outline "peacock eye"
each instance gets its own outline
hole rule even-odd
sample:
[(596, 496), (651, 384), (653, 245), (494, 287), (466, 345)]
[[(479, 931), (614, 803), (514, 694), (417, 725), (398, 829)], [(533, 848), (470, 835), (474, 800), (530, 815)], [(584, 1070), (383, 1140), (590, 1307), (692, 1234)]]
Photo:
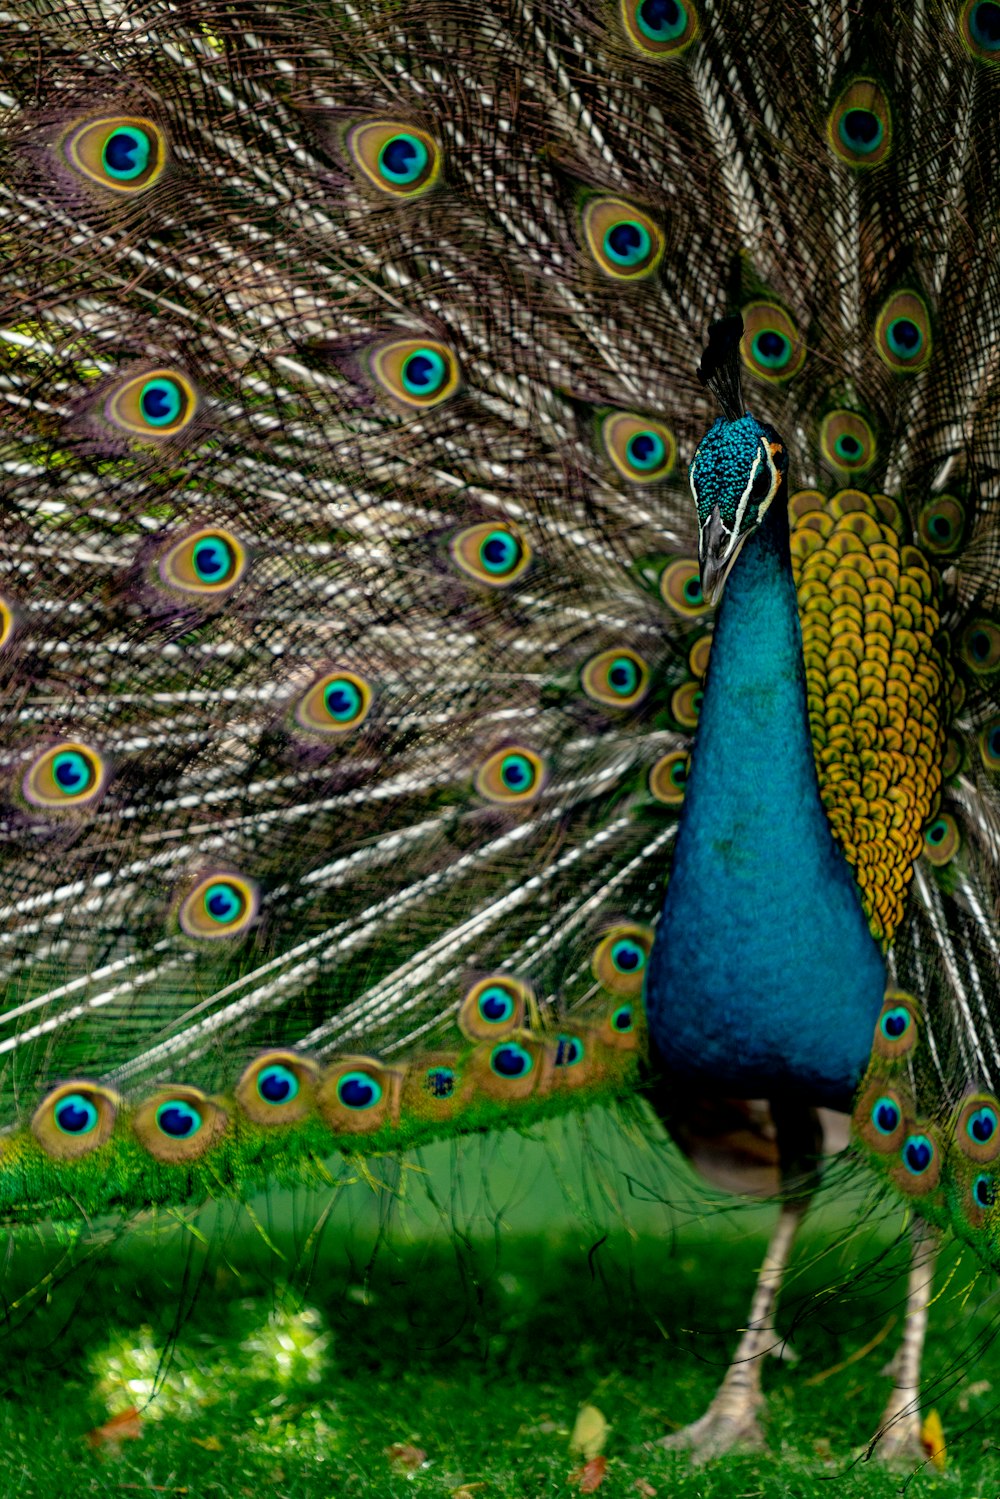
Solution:
[(295, 717), (300, 727), (322, 734), (343, 734), (358, 728), (367, 718), (373, 699), (373, 689), (365, 679), (350, 671), (342, 670), (324, 676), (314, 684), (296, 706)]
[(660, 577), (660, 593), (665, 603), (676, 613), (688, 618), (693, 618), (706, 613), (711, 606), (706, 601), (703, 593), (698, 562), (690, 559), (676, 559), (667, 565)]
[(498, 1076), (505, 1079), (521, 1079), (531, 1072), (534, 1066), (534, 1058), (526, 1048), (514, 1042), (506, 1042), (494, 1048), (490, 1055), (490, 1068)]
[(171, 546), (161, 557), (158, 564), (159, 579), (167, 587), (191, 595), (221, 594), (231, 590), (244, 574), (247, 564), (246, 551), (234, 535), (221, 529), (204, 529), (188, 535)]
[(139, 193), (152, 186), (162, 173), (167, 159), (165, 135), (151, 120), (138, 116), (118, 116), (107, 118), (91, 119), (73, 126), (62, 138), (62, 149), (67, 163), (91, 181), (118, 194)]
[(486, 760), (476, 773), (475, 786), (480, 795), (488, 800), (499, 803), (525, 802), (537, 796), (545, 782), (545, 765), (539, 756), (527, 748), (517, 746), (506, 750), (497, 751)]
[(961, 836), (955, 819), (949, 814), (945, 814), (935, 819), (925, 830), (923, 853), (931, 864), (941, 867), (949, 863), (955, 856), (961, 845)]
[(654, 419), (623, 412), (613, 412), (603, 418), (600, 430), (602, 443), (611, 461), (622, 476), (633, 483), (647, 484), (663, 480), (672, 470), (676, 460), (676, 441), (670, 429)]
[(158, 1106), (155, 1114), (156, 1124), (159, 1130), (170, 1139), (180, 1141), (190, 1139), (203, 1128), (204, 1120), (200, 1111), (186, 1099), (168, 1099)]
[(517, 1030), (523, 1025), (529, 991), (523, 983), (506, 975), (494, 975), (479, 981), (470, 988), (464, 996), (459, 1009), (458, 1024), (464, 1035), (471, 1039), (480, 1040)]
[(959, 643), (959, 656), (974, 674), (979, 675), (993, 673), (1000, 665), (1000, 627), (988, 618), (977, 618), (970, 622), (961, 635)]
[(159, 369), (130, 377), (112, 386), (104, 400), (104, 416), (111, 425), (137, 438), (157, 443), (175, 437), (191, 425), (198, 411), (198, 396), (188, 377), (177, 370)]
[(996, 1198), (996, 1187), (994, 1178), (981, 1172), (974, 1180), (972, 1187), (972, 1198), (978, 1208), (986, 1209), (994, 1205)]
[(821, 424), (820, 441), (822, 454), (828, 463), (849, 473), (859, 472), (870, 466), (875, 456), (875, 445), (874, 436), (868, 422), (856, 412), (836, 411), (827, 415)]
[(965, 527), (965, 509), (961, 502), (953, 496), (941, 495), (928, 502), (920, 509), (917, 519), (917, 527), (920, 540), (927, 550), (937, 555), (950, 555), (960, 547)]
[(591, 199), (583, 209), (583, 226), (586, 242), (599, 268), (608, 276), (618, 280), (629, 281), (644, 279), (656, 271), (662, 259), (665, 243), (663, 232), (655, 222), (639, 209), (619, 199), (602, 197)]
[(634, 1017), (631, 1005), (618, 1006), (611, 1016), (611, 1026), (617, 1033), (626, 1034), (631, 1032), (634, 1026)]
[(897, 1041), (904, 1036), (912, 1023), (912, 1018), (908, 1010), (904, 1007), (896, 1007), (885, 1012), (880, 1019), (880, 1028), (884, 1037), (889, 1041)]
[(458, 389), (459, 369), (455, 356), (442, 344), (410, 339), (394, 341), (381, 346), (372, 354), (372, 371), (379, 384), (398, 400), (411, 407), (433, 407), (448, 399)]
[(988, 771), (1000, 771), (1000, 719), (995, 719), (985, 725), (979, 736), (980, 755), (984, 766)]
[(636, 996), (641, 992), (652, 939), (650, 929), (637, 926), (615, 927), (603, 937), (594, 950), (591, 962), (592, 971), (597, 982), (610, 993), (628, 997)]
[(180, 1163), (196, 1159), (210, 1150), (226, 1129), (227, 1117), (222, 1109), (197, 1088), (175, 1085), (161, 1088), (138, 1108), (132, 1122), (133, 1131), (148, 1152), (157, 1159), (169, 1163)]
[(258, 1124), (271, 1126), (298, 1121), (310, 1113), (314, 1104), (315, 1084), (318, 1068), (310, 1058), (290, 1051), (272, 1051), (259, 1057), (246, 1068), (235, 1089), (235, 1096), (245, 1115)]
[(748, 305), (743, 312), (744, 332), (741, 344), (741, 355), (745, 366), (760, 378), (772, 383), (783, 383), (791, 379), (802, 368), (806, 352), (793, 320), (784, 309), (774, 303), (756, 302)]
[(679, 807), (683, 804), (690, 765), (690, 757), (687, 751), (674, 751), (658, 760), (650, 770), (648, 778), (648, 789), (655, 800), (666, 806)]
[(316, 1099), (319, 1112), (329, 1127), (339, 1134), (370, 1133), (393, 1121), (398, 1107), (401, 1076), (374, 1060), (364, 1057), (345, 1057), (336, 1061), (327, 1069), (317, 1090)]
[(257, 1091), (262, 1100), (270, 1105), (279, 1106), (294, 1101), (300, 1090), (300, 1083), (295, 1073), (289, 1068), (279, 1064), (262, 1068), (257, 1077)]
[(639, 51), (650, 57), (676, 56), (690, 45), (698, 31), (698, 15), (690, 0), (622, 0), (622, 16), (625, 30), (629, 39)]
[(572, 1036), (560, 1035), (557, 1039), (556, 1046), (555, 1063), (557, 1067), (570, 1067), (578, 1065), (584, 1059), (585, 1049), (579, 1038)]
[(441, 153), (438, 144), (430, 135), (416, 127), (398, 122), (368, 122), (355, 127), (348, 135), (348, 147), (354, 161), (371, 183), (381, 191), (396, 197), (413, 198), (420, 196), (436, 185), (440, 176)]
[(34, 762), (23, 777), (21, 788), (25, 799), (31, 806), (58, 813), (91, 804), (104, 790), (107, 778), (106, 766), (100, 755), (93, 749), (80, 743), (67, 742), (50, 749)]
[(881, 1135), (888, 1136), (893, 1134), (898, 1128), (902, 1117), (897, 1103), (889, 1097), (883, 1096), (876, 1100), (871, 1110), (871, 1119), (875, 1128)]
[(641, 702), (648, 692), (650, 676), (648, 664), (638, 654), (624, 649), (603, 651), (586, 663), (581, 673), (581, 684), (586, 694), (595, 701), (607, 707), (630, 708)]
[(376, 1077), (369, 1073), (361, 1071), (354, 1071), (344, 1074), (339, 1080), (337, 1086), (337, 1096), (340, 1103), (344, 1108), (360, 1111), (376, 1107), (381, 1101), (383, 1094), (382, 1084)]
[(996, 61), (1000, 56), (1000, 6), (992, 0), (966, 0), (960, 19), (960, 32), (967, 48), (975, 56), (986, 61)]
[(988, 1106), (984, 1106), (972, 1113), (966, 1121), (966, 1129), (970, 1139), (981, 1145), (988, 1143), (993, 1137), (997, 1129), (998, 1120), (996, 1111)]
[(915, 372), (925, 367), (931, 355), (931, 332), (929, 315), (923, 299), (913, 292), (899, 292), (889, 299), (877, 317), (875, 331), (876, 347), (881, 357), (888, 367), (899, 373)]
[(34, 1136), (47, 1154), (57, 1159), (76, 1159), (93, 1151), (109, 1139), (114, 1129), (119, 1101), (116, 1095), (108, 1090), (86, 1082), (76, 1081), (63, 1084), (48, 1095), (36, 1111), (31, 1126)]
[(193, 938), (212, 940), (235, 937), (246, 932), (256, 919), (259, 905), (259, 895), (255, 885), (241, 876), (233, 874), (220, 874), (202, 878), (185, 899), (179, 908), (178, 917), (182, 929)]
[(477, 581), (491, 587), (506, 587), (522, 575), (531, 560), (531, 551), (520, 535), (512, 527), (481, 524), (466, 529), (456, 534), (451, 543), (451, 556), (457, 567)]
[(913, 1176), (921, 1176), (927, 1173), (934, 1159), (934, 1145), (927, 1135), (914, 1134), (907, 1137), (902, 1148), (901, 1155), (904, 1166)]
[(870, 80), (856, 80), (841, 94), (830, 115), (827, 128), (828, 139), (835, 153), (841, 160), (854, 167), (871, 167), (882, 163), (891, 148), (891, 118), (887, 99), (879, 86)]

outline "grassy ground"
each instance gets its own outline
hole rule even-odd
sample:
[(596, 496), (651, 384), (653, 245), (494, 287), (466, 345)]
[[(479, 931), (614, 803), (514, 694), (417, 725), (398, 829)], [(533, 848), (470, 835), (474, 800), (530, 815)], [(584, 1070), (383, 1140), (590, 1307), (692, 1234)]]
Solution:
[(829, 1203), (803, 1238), (781, 1317), (800, 1358), (767, 1368), (769, 1457), (730, 1457), (700, 1469), (656, 1446), (658, 1437), (697, 1415), (710, 1397), (745, 1313), (768, 1213), (685, 1211), (633, 1186), (628, 1236), (617, 1208), (604, 1227), (568, 1211), (554, 1184), (551, 1153), (525, 1147), (477, 1178), (469, 1158), (461, 1167), (465, 1201), (449, 1196), (456, 1166), (445, 1149), (425, 1161), (435, 1200), (462, 1235), (444, 1231), (436, 1208), (415, 1206), (384, 1236), (385, 1200), (360, 1183), (324, 1221), (320, 1200), (284, 1199), (257, 1205), (253, 1217), (207, 1214), (191, 1224), (130, 1229), (114, 1246), (65, 1254), (54, 1241), (20, 1243), (7, 1270), (8, 1318), (0, 1409), (0, 1495), (167, 1494), (333, 1499), (438, 1496), (469, 1499), (586, 1492), (569, 1438), (581, 1404), (595, 1405), (609, 1424), (599, 1494), (691, 1499), (805, 1499), (850, 1490), (877, 1499), (902, 1492), (984, 1499), (1000, 1496), (1000, 1442), (994, 1445), (1000, 1378), (1000, 1349), (990, 1346), (996, 1312), (991, 1283), (977, 1278), (971, 1260), (952, 1251), (938, 1280), (925, 1373), (926, 1402), (939, 1409), (949, 1444), (947, 1466), (889, 1473), (860, 1459), (889, 1389), (882, 1369), (899, 1336), (904, 1259), (883, 1226), (847, 1233), (843, 1204)]

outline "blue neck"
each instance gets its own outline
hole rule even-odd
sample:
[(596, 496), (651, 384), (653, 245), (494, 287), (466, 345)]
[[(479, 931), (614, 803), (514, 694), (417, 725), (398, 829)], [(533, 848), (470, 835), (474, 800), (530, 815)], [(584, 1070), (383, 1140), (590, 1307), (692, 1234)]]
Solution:
[(790, 556), (787, 512), (779, 493), (758, 530), (746, 541), (728, 579), (718, 615), (697, 735), (666, 897), (647, 976), (646, 1003), (651, 1036), (666, 1068), (736, 1095), (773, 1097), (793, 1093), (845, 1107), (868, 1061), (885, 982), (884, 960), (870, 932), (851, 872), (831, 833), (819, 796), (807, 711), (800, 624)]

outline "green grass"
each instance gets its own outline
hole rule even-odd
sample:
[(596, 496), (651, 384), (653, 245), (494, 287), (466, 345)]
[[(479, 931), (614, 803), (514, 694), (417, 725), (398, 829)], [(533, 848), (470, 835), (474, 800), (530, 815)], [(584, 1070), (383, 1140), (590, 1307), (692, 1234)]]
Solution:
[[(580, 1405), (595, 1404), (609, 1421), (604, 1499), (655, 1493), (666, 1499), (808, 1499), (851, 1490), (876, 1499), (900, 1493), (994, 1499), (1000, 1492), (1000, 1453), (992, 1444), (1000, 1386), (1000, 1349), (989, 1346), (995, 1314), (992, 1285), (953, 1247), (937, 1281), (925, 1375), (925, 1402), (939, 1409), (950, 1445), (947, 1469), (894, 1472), (859, 1460), (890, 1388), (881, 1370), (899, 1338), (906, 1255), (891, 1242), (898, 1218), (848, 1232), (844, 1205), (828, 1201), (802, 1238), (780, 1321), (800, 1356), (795, 1366), (773, 1362), (767, 1370), (769, 1457), (728, 1457), (699, 1470), (657, 1446), (659, 1436), (697, 1415), (711, 1396), (743, 1318), (772, 1210), (710, 1212), (672, 1158), (663, 1180), (650, 1168), (600, 1224), (592, 1202), (568, 1211), (554, 1179), (565, 1174), (564, 1143), (497, 1148), (461, 1157), (461, 1193), (448, 1147), (425, 1156), (429, 1177), (406, 1176), (402, 1214), (362, 1182), (343, 1194), (327, 1220), (321, 1199), (275, 1198), (255, 1204), (252, 1216), (210, 1211), (191, 1225), (175, 1220), (131, 1228), (112, 1244), (63, 1251), (56, 1241), (19, 1241), (5, 1278), (8, 1313), (0, 1423), (0, 1495), (161, 1494), (333, 1499), (440, 1496), (469, 1499), (580, 1493), (569, 1437)], [(142, 1413), (126, 1441), (89, 1443), (86, 1436), (132, 1405)], [(412, 1470), (388, 1455), (395, 1445), (422, 1450), (427, 1461)], [(609, 1190), (621, 1182), (621, 1161), (601, 1155)], [(601, 1175), (593, 1157), (582, 1175), (593, 1189)], [(412, 1186), (427, 1180), (439, 1209)]]

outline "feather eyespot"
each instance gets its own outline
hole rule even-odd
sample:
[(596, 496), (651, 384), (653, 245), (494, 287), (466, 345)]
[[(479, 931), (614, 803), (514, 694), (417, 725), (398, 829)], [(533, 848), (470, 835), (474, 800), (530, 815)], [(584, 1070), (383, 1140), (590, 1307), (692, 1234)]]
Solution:
[(148, 1152), (161, 1162), (179, 1164), (197, 1159), (211, 1149), (225, 1132), (228, 1122), (225, 1112), (199, 1089), (182, 1085), (161, 1087), (138, 1108), (132, 1122), (133, 1131)]
[(218, 873), (201, 878), (179, 906), (178, 917), (181, 928), (188, 936), (201, 940), (229, 939), (244, 934), (253, 924), (258, 914), (259, 893), (255, 884), (241, 876), (229, 873)]
[(415, 198), (429, 191), (439, 181), (441, 156), (440, 149), (432, 136), (414, 126), (401, 123), (380, 121), (363, 123), (353, 128), (348, 135), (348, 145), (352, 158), (368, 180), (382, 192), (401, 198)]
[(104, 792), (107, 779), (107, 768), (101, 756), (92, 748), (77, 742), (63, 742), (50, 749), (33, 762), (23, 778), (21, 788), (25, 800), (33, 807), (52, 812), (68, 811), (91, 804)]
[(319, 1070), (315, 1062), (293, 1051), (283, 1050), (269, 1052), (257, 1058), (244, 1072), (235, 1090), (235, 1096), (244, 1114), (256, 1123), (267, 1126), (296, 1122), (306, 1117), (314, 1106), (315, 1082)]
[(900, 1153), (904, 1167), (914, 1178), (925, 1178), (935, 1163), (936, 1154), (934, 1144), (928, 1135), (915, 1133), (906, 1138)]
[(619, 473), (630, 482), (641, 484), (655, 483), (667, 477), (673, 469), (676, 459), (676, 440), (668, 427), (656, 420), (630, 413), (613, 412), (603, 418), (600, 428), (601, 440), (609, 458)]
[(827, 136), (833, 150), (842, 161), (854, 167), (864, 168), (876, 166), (883, 162), (891, 149), (892, 135), (891, 116), (887, 99), (880, 86), (871, 80), (859, 79), (848, 86), (841, 95), (830, 114), (827, 127)]
[(626, 709), (637, 706), (645, 697), (649, 689), (650, 673), (648, 665), (642, 657), (627, 648), (605, 650), (586, 662), (581, 673), (581, 685), (587, 696), (603, 706)]
[(610, 993), (624, 997), (637, 997), (641, 992), (652, 943), (652, 934), (647, 927), (624, 925), (610, 929), (596, 946), (591, 961), (591, 967), (595, 980)]
[(740, 347), (743, 364), (758, 377), (772, 383), (783, 383), (793, 378), (801, 369), (806, 357), (805, 347), (790, 316), (778, 305), (768, 302), (754, 302), (743, 309), (744, 332)]
[(191, 425), (198, 411), (198, 395), (190, 380), (177, 369), (154, 369), (128, 378), (112, 386), (104, 400), (104, 418), (114, 427), (134, 437), (151, 442), (161, 442), (175, 437)]
[(1000, 60), (1000, 5), (993, 0), (966, 0), (959, 17), (959, 29), (963, 42), (970, 53), (981, 60), (992, 62)]
[(478, 770), (475, 777), (475, 788), (486, 800), (501, 804), (513, 804), (532, 801), (544, 787), (546, 773), (544, 761), (533, 751), (523, 746), (512, 746), (493, 753)]
[(983, 727), (978, 736), (979, 749), (982, 762), (987, 771), (995, 772), (1000, 771), (1000, 718), (994, 718)]
[(531, 550), (518, 532), (509, 526), (484, 523), (463, 529), (452, 538), (450, 552), (455, 565), (462, 571), (479, 582), (494, 588), (509, 586), (523, 574), (531, 560)]
[(917, 531), (924, 548), (935, 555), (945, 556), (953, 554), (960, 548), (965, 530), (966, 515), (964, 505), (955, 496), (939, 495), (921, 507), (917, 517)]
[(882, 1078), (875, 1077), (864, 1089), (854, 1108), (853, 1117), (854, 1127), (865, 1142), (880, 1155), (887, 1156), (897, 1153), (906, 1133), (907, 1110), (899, 1093)]
[(490, 1054), (489, 1064), (493, 1073), (500, 1078), (512, 1081), (523, 1079), (532, 1071), (535, 1065), (535, 1058), (526, 1047), (512, 1041), (507, 1041), (496, 1046)]
[(595, 262), (604, 274), (619, 281), (635, 281), (648, 278), (656, 272), (663, 257), (665, 242), (662, 230), (649, 216), (634, 206), (618, 198), (597, 197), (585, 204), (582, 217), (585, 239)]
[(917, 1013), (916, 1001), (910, 996), (899, 991), (889, 991), (884, 998), (882, 1011), (876, 1024), (873, 1048), (878, 1055), (888, 1059), (894, 1059), (904, 1056), (915, 1048), (918, 1038)]
[(949, 814), (941, 814), (924, 831), (923, 855), (935, 867), (942, 867), (950, 863), (961, 847), (961, 836), (955, 819)]
[(711, 607), (706, 600), (702, 589), (699, 565), (696, 560), (677, 559), (667, 564), (661, 575), (659, 589), (664, 602), (676, 613), (686, 618), (695, 618), (707, 612)]
[(887, 301), (876, 319), (875, 336), (877, 352), (889, 368), (900, 373), (916, 372), (924, 368), (931, 357), (932, 347), (930, 320), (926, 305), (921, 297), (912, 292), (898, 292)]
[(116, 1094), (89, 1082), (70, 1081), (53, 1090), (36, 1110), (31, 1123), (32, 1134), (48, 1155), (57, 1159), (76, 1159), (96, 1149), (111, 1137), (120, 1101)]
[(316, 1093), (317, 1107), (326, 1124), (337, 1133), (369, 1133), (388, 1123), (394, 1123), (398, 1107), (402, 1075), (368, 1057), (344, 1057), (331, 1065), (324, 1074)]
[(683, 804), (690, 765), (690, 757), (687, 751), (682, 750), (673, 752), (660, 758), (650, 769), (647, 783), (650, 794), (655, 800), (663, 805), (674, 808), (679, 807)]
[(988, 675), (1000, 668), (1000, 627), (990, 619), (980, 617), (972, 620), (963, 631), (959, 643), (959, 656), (975, 675)]
[(958, 1114), (955, 1125), (955, 1141), (960, 1151), (970, 1159), (983, 1163), (992, 1162), (1000, 1153), (1000, 1106), (991, 1094), (975, 1094), (966, 1100)]
[(62, 150), (69, 165), (88, 179), (113, 192), (124, 195), (140, 193), (153, 185), (163, 172), (167, 159), (166, 137), (154, 122), (142, 116), (122, 115), (88, 120), (74, 125), (62, 138)]
[(692, 43), (698, 32), (698, 14), (690, 0), (622, 0), (622, 18), (626, 34), (634, 46), (649, 58), (660, 58), (679, 55)]
[(409, 407), (429, 408), (440, 404), (456, 393), (460, 377), (458, 362), (453, 354), (445, 345), (427, 340), (405, 339), (381, 345), (372, 355), (372, 369), (377, 382), (390, 394)]
[(373, 689), (365, 679), (353, 672), (342, 669), (324, 676), (310, 688), (295, 708), (295, 718), (301, 728), (325, 735), (341, 735), (357, 729), (367, 718), (373, 702)]
[(529, 991), (526, 985), (508, 975), (499, 974), (486, 977), (474, 984), (463, 997), (458, 1014), (458, 1025), (464, 1035), (472, 1040), (483, 1040), (520, 1029), (524, 1023)]
[(174, 542), (158, 561), (158, 579), (169, 588), (191, 595), (210, 595), (227, 593), (240, 581), (247, 568), (247, 557), (245, 549), (235, 536), (220, 528), (205, 528)]
[[(685, 682), (672, 693), (670, 703), (670, 711), (673, 718), (680, 728), (692, 730), (697, 726), (704, 694), (703, 684), (699, 681)], [(676, 783), (682, 788), (684, 778), (682, 773)]]
[(875, 442), (872, 430), (868, 422), (856, 412), (844, 411), (835, 411), (828, 414), (821, 423), (820, 442), (823, 458), (833, 467), (851, 473), (859, 472), (869, 467), (875, 458)]

